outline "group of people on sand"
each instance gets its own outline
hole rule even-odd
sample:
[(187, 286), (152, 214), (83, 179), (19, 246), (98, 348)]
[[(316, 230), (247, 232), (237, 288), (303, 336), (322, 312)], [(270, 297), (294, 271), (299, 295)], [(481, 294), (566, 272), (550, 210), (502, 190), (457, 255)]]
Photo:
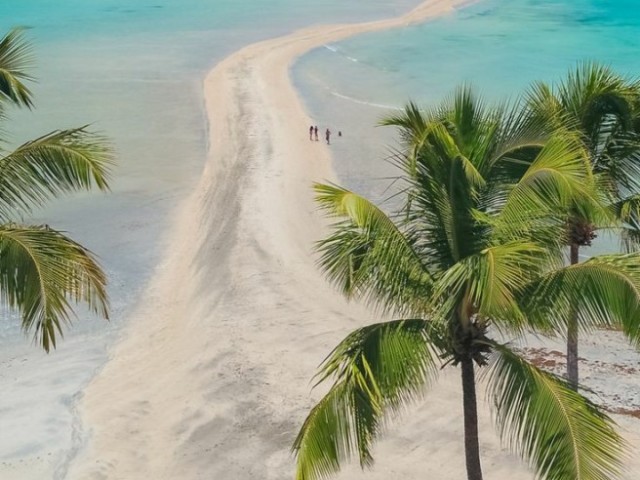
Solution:
[[(310, 141), (313, 141), (315, 137), (315, 141), (319, 141), (318, 134), (318, 126), (311, 125), (309, 128), (309, 137)], [(332, 132), (331, 132), (329, 128), (327, 128), (325, 132), (325, 139), (328, 145), (330, 145), (330, 140)], [(338, 136), (342, 136), (342, 131), (338, 131)]]

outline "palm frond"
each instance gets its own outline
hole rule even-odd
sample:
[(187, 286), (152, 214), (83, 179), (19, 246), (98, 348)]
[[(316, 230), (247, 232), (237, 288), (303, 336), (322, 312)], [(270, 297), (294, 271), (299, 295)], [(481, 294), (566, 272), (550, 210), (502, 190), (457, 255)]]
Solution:
[(103, 137), (89, 132), (84, 128), (53, 132), (24, 144), (9, 154), (0, 157), (0, 215), (7, 218), (16, 212), (28, 212), (34, 206), (40, 206), (53, 197), (79, 190), (88, 190), (94, 186), (102, 190), (109, 190), (108, 180), (113, 163), (113, 154), (111, 148)]
[(601, 151), (594, 157), (594, 172), (606, 174), (610, 182), (609, 189), (616, 197), (624, 197), (627, 192), (640, 192), (640, 134), (628, 131), (617, 126), (614, 130), (603, 135)]
[(455, 90), (452, 96), (443, 102), (440, 112), (441, 121), (447, 125), (461, 154), (469, 159), (476, 169), (484, 176), (487, 159), (501, 128), (505, 110), (502, 106), (495, 108), (488, 105), (480, 95), (468, 84), (464, 84)]
[(35, 342), (40, 344), (47, 352), (56, 346), (56, 336), (62, 333), (62, 324), (70, 322), (73, 313), (71, 303), (85, 303), (92, 311), (108, 319), (108, 305), (105, 276), (91, 253), (83, 247), (60, 232), (50, 229), (45, 226), (21, 226), (8, 224), (0, 226), (0, 293), (3, 303), (18, 310), (22, 316), (22, 324), (24, 331), (33, 333)]
[(477, 314), (484, 318), (490, 318), (495, 326), (501, 331), (518, 332), (525, 326), (526, 318), (520, 310), (518, 299), (521, 290), (544, 268), (548, 265), (547, 252), (538, 244), (519, 241), (491, 246), (474, 255), (467, 257), (446, 272), (436, 283), (433, 297), (437, 300), (433, 310), (446, 319), (451, 316), (462, 295), (466, 296), (472, 304), (472, 311), (464, 313), (470, 316)]
[(379, 126), (393, 126), (397, 128), (401, 139), (402, 151), (396, 153), (394, 157), (399, 168), (407, 174), (409, 178), (415, 178), (417, 174), (417, 157), (427, 144), (428, 138), (431, 132), (432, 126), (437, 123), (437, 119), (432, 112), (423, 112), (414, 102), (409, 102), (401, 113), (384, 117), (378, 122)]
[(474, 239), (473, 212), (479, 192), (485, 185), (485, 181), (474, 163), (475, 157), (467, 157), (459, 150), (454, 127), (434, 123), (428, 141), (416, 156), (416, 175), (407, 177), (410, 183), (408, 190), (411, 196), (411, 206), (407, 205), (407, 223), (414, 228), (422, 243), (422, 253), (433, 260), (437, 267), (445, 269), (477, 249), (476, 242), (469, 241)]
[(567, 75), (567, 79), (558, 85), (557, 94), (566, 112), (574, 118), (578, 128), (582, 131), (594, 142), (597, 138), (597, 133), (602, 122), (607, 116), (612, 115), (616, 117), (630, 129), (633, 115), (632, 106), (637, 97), (637, 93), (633, 87), (633, 83), (614, 72), (611, 67), (592, 62), (582, 62)]
[(640, 250), (640, 194), (635, 194), (616, 202), (612, 205), (615, 216), (621, 221), (620, 232), (620, 238), (623, 251), (628, 252), (632, 252)]
[(432, 285), (431, 276), (412, 247), (412, 243), (382, 211), (362, 197), (336, 186), (319, 184), (315, 186), (317, 203), (331, 216), (347, 219), (336, 225), (334, 233), (318, 244), (318, 249), (321, 254), (320, 264), (327, 274), (330, 281), (339, 287), (348, 298), (364, 298), (371, 304), (388, 311), (425, 312), (425, 299)]
[[(447, 164), (459, 164), (460, 171), (464, 176), (471, 187), (475, 189), (484, 186), (486, 182), (477, 167), (470, 158), (467, 157), (464, 152), (460, 150), (460, 146), (465, 146), (458, 144), (459, 140), (454, 137), (463, 133), (457, 131), (452, 135), (448, 127), (440, 122), (435, 122), (429, 125), (428, 140), (431, 148), (435, 151), (437, 159), (442, 162), (445, 169), (450, 169)], [(468, 136), (472, 132), (465, 132)], [(470, 128), (467, 124), (463, 126)], [(474, 154), (471, 150), (469, 153)]]
[(367, 409), (363, 404), (353, 403), (354, 397), (345, 381), (334, 385), (329, 392), (310, 412), (306, 418), (292, 448), (297, 456), (296, 475), (296, 480), (311, 480), (327, 478), (332, 474), (338, 472), (344, 462), (351, 458), (354, 448), (354, 429), (351, 410), (356, 408)]
[(623, 440), (616, 432), (614, 422), (587, 399), (575, 391), (563, 380), (550, 373), (542, 371), (502, 345), (495, 345), (495, 352), (489, 376), (489, 395), (493, 405), (500, 435), (510, 448), (521, 454), (537, 472), (538, 478), (546, 480), (605, 480), (618, 477), (621, 473), (623, 453), (626, 446)]
[(427, 129), (427, 124), (432, 120), (428, 114), (423, 114), (418, 105), (413, 102), (409, 102), (400, 114), (386, 116), (377, 123), (381, 126), (393, 126), (398, 128), (400, 133), (401, 138), (409, 149), (419, 149), (426, 139)]
[(589, 331), (598, 326), (612, 326), (621, 328), (635, 345), (640, 345), (640, 253), (621, 255), (606, 255), (594, 257), (584, 262), (554, 270), (542, 276), (527, 287), (523, 307), (534, 324), (545, 325), (558, 331), (565, 331), (569, 318), (575, 313), (580, 327), (585, 331)]
[[(571, 134), (565, 132), (564, 134), (557, 134), (550, 138), (519, 180), (508, 193), (505, 204), (500, 212), (501, 228), (497, 230), (502, 234), (509, 229), (519, 229), (541, 218), (553, 219), (567, 215), (570, 208), (581, 210), (586, 214), (594, 215), (588, 211), (598, 209), (600, 205), (594, 179), (584, 150)], [(514, 163), (514, 167), (518, 169), (523, 167)], [(511, 161), (505, 158), (505, 164)]]
[(570, 130), (578, 133), (584, 145), (595, 173), (606, 173), (611, 181), (613, 190), (632, 187), (636, 192), (639, 186), (635, 175), (640, 171), (639, 163), (637, 158), (640, 151), (640, 143), (634, 130), (640, 96), (640, 83), (617, 74), (608, 66), (584, 61), (571, 70), (563, 81), (553, 87), (543, 83), (536, 83), (528, 91), (528, 105), (531, 118), (544, 121), (554, 130)]
[(0, 40), (0, 101), (7, 100), (17, 105), (24, 106), (31, 108), (33, 106), (32, 99), (32, 93), (23, 81), (33, 79), (26, 71), (32, 66), (32, 50), (30, 45), (26, 40), (21, 29), (13, 29)]
[(455, 127), (455, 131), (459, 138), (462, 145), (473, 145), (478, 137), (487, 115), (487, 108), (484, 101), (472, 88), (469, 84), (464, 84), (455, 90), (451, 99), (445, 100), (445, 104), (450, 104), (450, 110), (446, 115)]
[(566, 114), (561, 103), (555, 95), (553, 90), (548, 84), (541, 82), (534, 82), (525, 93), (525, 99), (527, 106), (526, 112), (528, 118), (527, 123), (533, 123), (539, 125), (546, 125), (547, 131), (552, 132), (566, 128)]
[(318, 374), (320, 383), (330, 377), (335, 378), (335, 382), (325, 397), (312, 409), (294, 443), (293, 450), (297, 456), (297, 480), (312, 480), (324, 478), (340, 469), (341, 465), (350, 458), (353, 452), (357, 452), (362, 468), (372, 465), (371, 446), (383, 426), (385, 412), (397, 412), (405, 405), (420, 397), (428, 383), (437, 376), (437, 359), (433, 344), (438, 342), (438, 333), (428, 321), (417, 320), (400, 320), (368, 326), (354, 331), (339, 344), (323, 363)]
[[(493, 133), (493, 144), (491, 149), (487, 151), (487, 164), (496, 171), (491, 175), (502, 181), (510, 181), (514, 183), (518, 180), (535, 158), (536, 154), (543, 148), (550, 137), (549, 126), (547, 120), (534, 119), (520, 103), (509, 108), (505, 108), (501, 115), (500, 128)], [(502, 162), (505, 158), (510, 160), (512, 168), (517, 161), (524, 168), (516, 172), (516, 176), (511, 175), (505, 176), (506, 171), (501, 170)]]

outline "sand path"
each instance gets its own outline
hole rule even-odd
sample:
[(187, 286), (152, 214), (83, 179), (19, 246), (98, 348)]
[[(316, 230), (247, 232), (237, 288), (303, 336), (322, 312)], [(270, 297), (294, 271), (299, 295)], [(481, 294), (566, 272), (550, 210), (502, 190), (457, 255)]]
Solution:
[[(209, 159), (198, 187), (177, 213), (166, 258), (107, 365), (87, 389), (80, 408), (89, 439), (68, 471), (60, 470), (60, 479), (220, 479), (292, 479), (294, 463), (288, 451), (301, 422), (320, 392), (310, 392), (310, 380), (318, 363), (349, 330), (373, 318), (362, 308), (348, 304), (326, 284), (313, 264), (312, 243), (322, 237), (323, 225), (312, 202), (311, 182), (333, 178), (329, 148), (322, 142), (309, 142), (306, 133), (311, 122), (290, 82), (289, 69), (294, 60), (309, 49), (359, 33), (402, 26), (448, 12), (462, 3), (454, 0), (432, 0), (398, 19), (360, 24), (313, 27), (244, 48), (221, 63), (206, 77), (205, 86), (211, 143)], [(445, 373), (439, 388), (379, 445), (379, 465), (366, 479), (410, 478), (463, 479), (461, 403), (456, 371)], [(531, 480), (534, 476), (515, 458), (501, 451), (484, 410), (481, 419), (483, 457), (488, 479)], [(340, 478), (359, 478), (358, 469), (349, 467)]]

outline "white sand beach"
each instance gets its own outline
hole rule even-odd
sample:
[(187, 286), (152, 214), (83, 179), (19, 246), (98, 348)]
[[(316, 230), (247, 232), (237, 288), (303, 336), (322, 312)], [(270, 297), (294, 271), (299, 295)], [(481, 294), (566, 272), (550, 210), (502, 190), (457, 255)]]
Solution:
[[(165, 258), (104, 368), (87, 387), (80, 405), (83, 427), (89, 432), (88, 442), (61, 478), (89, 480), (178, 479), (292, 479), (295, 464), (289, 450), (306, 413), (323, 392), (310, 389), (310, 381), (319, 363), (336, 343), (355, 327), (376, 320), (365, 308), (348, 303), (324, 280), (314, 263), (313, 242), (323, 237), (324, 222), (312, 201), (312, 181), (334, 180), (329, 146), (308, 140), (310, 120), (289, 80), (291, 62), (311, 49), (352, 35), (420, 22), (464, 5), (457, 0), (432, 0), (400, 18), (354, 25), (317, 26), (244, 48), (217, 65), (204, 82), (210, 127), (210, 153), (202, 177), (189, 199), (176, 211)], [(457, 370), (447, 370), (423, 404), (407, 412), (378, 444), (375, 470), (361, 474), (355, 463), (336, 478), (383, 480), (393, 478), (464, 479), (461, 400)], [(519, 458), (503, 450), (494, 432), (488, 409), (481, 403), (481, 446), (486, 479), (531, 480), (535, 477)], [(632, 444), (640, 445), (640, 422), (634, 418), (619, 417)], [(640, 478), (640, 459), (632, 460), (628, 480)]]

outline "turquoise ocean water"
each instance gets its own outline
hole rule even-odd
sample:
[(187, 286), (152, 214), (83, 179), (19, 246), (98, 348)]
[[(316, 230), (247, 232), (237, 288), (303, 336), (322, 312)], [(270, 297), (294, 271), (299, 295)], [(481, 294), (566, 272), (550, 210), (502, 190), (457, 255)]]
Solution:
[[(410, 99), (424, 105), (437, 103), (463, 82), (471, 84), (489, 101), (500, 101), (512, 98), (534, 80), (552, 81), (564, 75), (568, 68), (580, 61), (595, 60), (610, 64), (620, 72), (635, 76), (640, 75), (640, 9), (634, 0), (482, 0), (454, 14), (414, 27), (358, 36), (340, 43), (315, 50), (301, 60), (294, 72), (296, 81), (319, 121), (344, 129), (345, 124), (352, 126), (344, 141), (334, 147), (338, 152), (336, 167), (341, 177), (349, 186), (376, 197), (383, 197), (382, 183), (374, 180), (394, 173), (389, 167), (375, 167), (386, 152), (383, 145), (393, 144), (392, 132), (381, 128), (374, 130), (372, 124), (386, 112), (403, 105)], [(363, 146), (346, 140), (354, 137), (368, 139)]]
[[(0, 385), (7, 394), (0, 398), (0, 464), (47, 466), (49, 478), (65, 478), (66, 467), (85, 438), (73, 410), (83, 388), (107, 357), (107, 352), (162, 257), (164, 233), (170, 225), (170, 209), (185, 197), (197, 180), (206, 156), (207, 140), (201, 85), (205, 74), (215, 63), (244, 45), (314, 23), (365, 20), (395, 15), (417, 4), (417, 0), (368, 0), (305, 2), (297, 0), (137, 0), (5, 0), (0, 3), (0, 32), (17, 25), (28, 27), (27, 36), (35, 42), (36, 111), (11, 113), (10, 140), (15, 144), (56, 128), (89, 124), (113, 138), (119, 156), (111, 195), (86, 194), (57, 202), (32, 218), (69, 231), (99, 255), (110, 276), (113, 318), (109, 325), (83, 315), (56, 353), (46, 356), (32, 347), (12, 321), (0, 322)], [(393, 135), (372, 126), (381, 115), (411, 99), (423, 103), (437, 102), (463, 80), (475, 84), (491, 100), (515, 94), (534, 79), (554, 80), (576, 61), (590, 59), (607, 61), (624, 73), (640, 74), (640, 11), (631, 0), (486, 0), (426, 25), (362, 36), (311, 51), (294, 66), (293, 76), (316, 123), (345, 133), (333, 146), (340, 181), (376, 198), (384, 196), (381, 179), (394, 173), (383, 160)]]

